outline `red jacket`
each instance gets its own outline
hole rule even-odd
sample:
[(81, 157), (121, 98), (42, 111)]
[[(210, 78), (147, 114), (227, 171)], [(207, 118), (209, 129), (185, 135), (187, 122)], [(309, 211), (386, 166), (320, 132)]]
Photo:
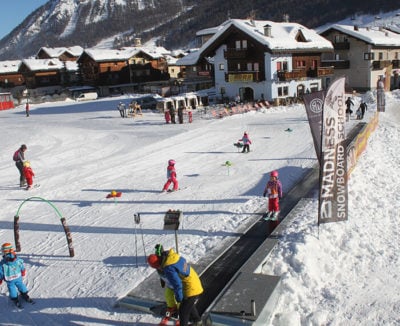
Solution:
[(33, 175), (34, 177), (35, 175), (31, 167), (24, 167), (23, 170), (24, 175), (26, 179), (32, 179)]

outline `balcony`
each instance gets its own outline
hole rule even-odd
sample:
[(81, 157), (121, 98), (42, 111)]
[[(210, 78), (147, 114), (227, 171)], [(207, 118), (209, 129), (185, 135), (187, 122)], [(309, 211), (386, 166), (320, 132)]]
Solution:
[(316, 69), (311, 69), (307, 71), (307, 76), (310, 77), (319, 77), (333, 75), (334, 71), (333, 67), (331, 66), (327, 67), (319, 67)]
[(259, 71), (228, 71), (228, 73), (225, 73), (225, 81), (228, 82), (259, 82), (262, 80)]
[(224, 58), (227, 59), (244, 59), (248, 57), (248, 50), (246, 49), (240, 49), (232, 48), (228, 48), (228, 49), (224, 51)]
[(321, 61), (321, 67), (332, 67), (335, 69), (349, 69), (350, 67), (350, 61), (348, 60), (323, 60), (325, 61)]
[(350, 48), (350, 43), (348, 42), (335, 42), (337, 43), (333, 43), (334, 49), (337, 50), (349, 50)]
[(380, 70), (385, 68), (389, 66), (392, 62), (389, 60), (377, 60), (372, 62), (372, 66), (374, 70)]
[(307, 71), (303, 69), (301, 70), (297, 69), (299, 70), (287, 71), (278, 71), (277, 74), (279, 81), (286, 81), (302, 79), (307, 77)]

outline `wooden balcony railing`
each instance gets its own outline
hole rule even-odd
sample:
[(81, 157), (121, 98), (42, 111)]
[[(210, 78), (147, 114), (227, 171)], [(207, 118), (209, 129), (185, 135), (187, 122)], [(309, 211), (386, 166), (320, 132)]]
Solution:
[(283, 81), (296, 80), (307, 77), (307, 74), (305, 69), (300, 70), (298, 69), (299, 70), (287, 71), (278, 71), (277, 74), (279, 81)]
[(264, 80), (261, 75), (259, 71), (228, 71), (228, 73), (225, 73), (225, 81), (228, 82), (259, 82), (263, 80)]
[(334, 68), (331, 66), (327, 67), (319, 67), (315, 69), (311, 69), (307, 71), (307, 76), (310, 77), (319, 77), (324, 76), (333, 75), (334, 71)]

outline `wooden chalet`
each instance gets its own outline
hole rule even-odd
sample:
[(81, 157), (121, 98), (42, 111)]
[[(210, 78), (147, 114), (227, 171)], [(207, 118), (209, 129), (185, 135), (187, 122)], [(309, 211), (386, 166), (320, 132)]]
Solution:
[(79, 46), (74, 46), (72, 47), (55, 47), (57, 48), (42, 47), (38, 52), (35, 57), (37, 59), (58, 59), (61, 61), (76, 61), (83, 52), (83, 48)]
[(82, 78), (84, 84), (94, 86), (113, 85), (135, 83), (141, 83), (169, 79), (167, 62), (165, 57), (153, 50), (144, 48), (130, 47), (127, 47), (116, 50), (106, 49), (86, 49), (82, 54), (77, 61), (79, 65)]
[(0, 87), (6, 89), (8, 89), (14, 87), (23, 85), (25, 82), (24, 76), (19, 72), (19, 69), (22, 62), (21, 60), (10, 60), (8, 61), (0, 61)]

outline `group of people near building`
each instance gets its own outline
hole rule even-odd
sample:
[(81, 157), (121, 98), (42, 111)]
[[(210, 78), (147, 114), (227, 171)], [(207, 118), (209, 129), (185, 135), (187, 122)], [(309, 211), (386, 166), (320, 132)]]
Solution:
[[(187, 108), (183, 106), (179, 106), (177, 110), (178, 121), (180, 125), (184, 123), (184, 114), (187, 113), (188, 117), (188, 122), (191, 123), (193, 122), (193, 115), (192, 110), (191, 108)], [(174, 107), (170, 106), (168, 109), (164, 110), (164, 117), (167, 124), (176, 124), (176, 111)]]

